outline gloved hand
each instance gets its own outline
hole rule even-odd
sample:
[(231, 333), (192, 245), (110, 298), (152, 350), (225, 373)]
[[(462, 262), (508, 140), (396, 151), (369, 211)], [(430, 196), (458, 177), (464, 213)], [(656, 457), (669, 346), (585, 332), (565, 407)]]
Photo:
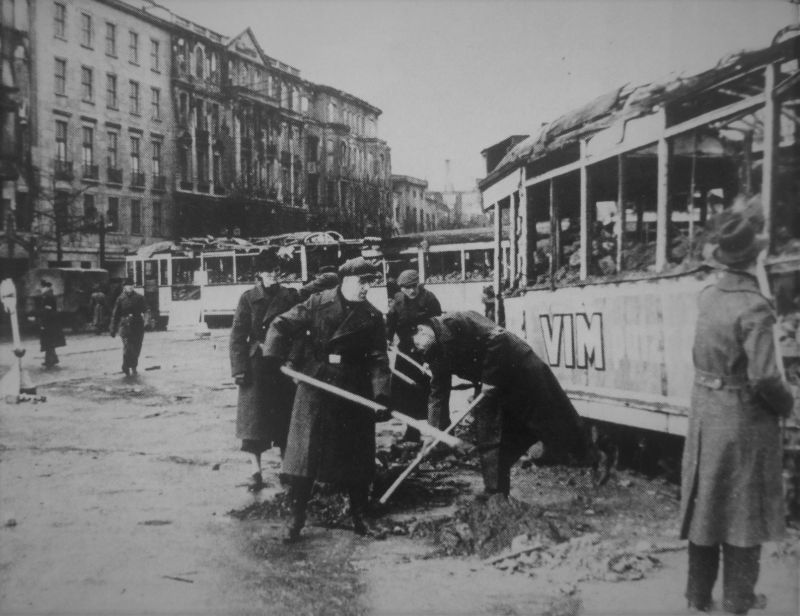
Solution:
[(244, 374), (238, 374), (233, 376), (235, 382), (237, 386), (244, 386), (248, 384), (248, 380), (246, 375)]

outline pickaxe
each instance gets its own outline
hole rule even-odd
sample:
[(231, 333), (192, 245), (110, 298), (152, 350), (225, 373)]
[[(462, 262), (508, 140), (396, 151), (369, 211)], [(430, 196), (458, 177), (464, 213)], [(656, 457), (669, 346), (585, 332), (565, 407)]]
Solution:
[[(280, 370), (284, 374), (297, 381), (302, 382), (329, 393), (377, 412), (388, 410), (387, 407), (367, 398), (301, 373), (286, 366), (282, 366)], [(391, 416), (407, 425), (415, 428), (422, 434), (438, 440), (454, 448), (467, 447), (466, 443), (444, 431), (432, 427), (425, 421), (415, 419), (397, 411), (390, 410)]]
[[(389, 498), (399, 486), (406, 478), (422, 461), (433, 449), (437, 443), (442, 440), (434, 435), (434, 440), (420, 450), (417, 456), (381, 497), (378, 502), (385, 504)], [(442, 434), (448, 435), (468, 414), (480, 403), (484, 396), (481, 392), (470, 404), (466, 411), (462, 415), (459, 419), (452, 423)]]

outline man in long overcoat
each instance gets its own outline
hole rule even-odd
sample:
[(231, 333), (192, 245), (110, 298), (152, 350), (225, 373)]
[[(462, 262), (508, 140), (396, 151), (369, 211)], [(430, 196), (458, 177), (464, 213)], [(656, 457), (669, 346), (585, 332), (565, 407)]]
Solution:
[(477, 427), (477, 448), (480, 454), (484, 484), (487, 493), (508, 495), (510, 488), (510, 471), (512, 466), (530, 446), (539, 441), (543, 442), (547, 450), (566, 459), (570, 456), (577, 463), (594, 462), (590, 457), (593, 450), (578, 413), (550, 369), (534, 352), (526, 342), (474, 311), (446, 313), (418, 325), (413, 344), (425, 355), (433, 374), (428, 409), (428, 421), (433, 427), (442, 425), (440, 417), (448, 414), (452, 374), (479, 385), (484, 398), (473, 411)]
[(39, 312), (38, 316), (40, 331), (40, 350), (45, 353), (43, 367), (51, 368), (60, 363), (55, 348), (66, 346), (65, 337), (59, 319), (57, 301), (52, 288), (52, 283), (43, 278), (40, 282), (41, 290), (39, 300)]
[[(388, 339), (391, 344), (396, 334), (398, 341), (396, 348), (416, 361), (420, 360), (413, 342), (413, 335), (417, 324), (429, 318), (443, 314), (441, 306), (435, 295), (420, 284), (418, 272), (412, 269), (401, 272), (397, 279), (400, 290), (395, 295), (386, 317)], [(414, 380), (415, 386), (398, 378), (392, 378), (392, 407), (418, 419), (424, 419), (427, 414), (427, 401), (430, 389), (428, 376), (422, 372), (409, 361), (398, 355), (395, 364), (395, 369)], [(416, 429), (408, 427), (405, 438), (410, 441), (419, 441), (419, 433)], [(445, 429), (449, 424), (449, 416), (443, 415), (438, 428)]]
[[(389, 374), (384, 321), (380, 312), (366, 300), (366, 294), (377, 273), (375, 267), (362, 257), (346, 261), (339, 270), (341, 286), (318, 293), (273, 320), (266, 338), (266, 353), (286, 361), (296, 340), (304, 338), (303, 356), (297, 367), (310, 376), (384, 404), (388, 400)], [(289, 543), (298, 540), (303, 526), (314, 480), (337, 484), (348, 492), (355, 532), (366, 534), (369, 529), (363, 517), (368, 503), (369, 487), (373, 479), (375, 466), (375, 412), (305, 384), (299, 383), (295, 399), (282, 471), (290, 482), (292, 515), (288, 525), (286, 539)]]
[(770, 305), (760, 292), (755, 273), (756, 258), (761, 246), (750, 223), (737, 214), (723, 226), (714, 255), (717, 261), (729, 268), (718, 281), (701, 292), (693, 352), (695, 377), (682, 470), (681, 537), (689, 539), (689, 566), (686, 596), (692, 610), (711, 611), (712, 591), (718, 573), (720, 546), (723, 558), (723, 609), (743, 615), (752, 607), (763, 607), (766, 597), (753, 593), (758, 574), (761, 543), (780, 539), (784, 531), (784, 508), (781, 477), (782, 459), (779, 418), (791, 412), (793, 397), (782, 381), (777, 364), (772, 329), (776, 319)]
[(123, 354), (122, 371), (128, 376), (136, 373), (144, 335), (144, 314), (148, 310), (143, 296), (135, 292), (133, 279), (129, 278), (123, 282), (123, 290), (117, 298), (113, 308), (110, 326), (110, 336), (115, 337), (118, 331), (123, 342)]
[(248, 484), (248, 490), (257, 491), (264, 487), (261, 462), (262, 453), (275, 445), (284, 453), (294, 393), (294, 384), (279, 371), (280, 363), (263, 354), (263, 344), (272, 319), (299, 303), (299, 295), (296, 289), (282, 286), (278, 282), (280, 274), (280, 260), (274, 252), (262, 251), (254, 261), (257, 280), (254, 287), (244, 292), (239, 299), (230, 333), (229, 350), (232, 376), (239, 387), (237, 407), (236, 435), (242, 442), (241, 449), (255, 456), (256, 470)]

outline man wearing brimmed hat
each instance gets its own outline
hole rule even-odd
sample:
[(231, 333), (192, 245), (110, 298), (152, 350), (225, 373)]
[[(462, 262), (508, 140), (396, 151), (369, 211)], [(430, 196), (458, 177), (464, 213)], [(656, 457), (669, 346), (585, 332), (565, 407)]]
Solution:
[[(390, 345), (397, 335), (397, 348), (403, 353), (422, 363), (413, 344), (413, 335), (417, 325), (424, 320), (442, 314), (441, 306), (435, 295), (420, 284), (418, 272), (412, 268), (401, 272), (397, 279), (400, 291), (396, 293), (387, 314), (387, 334)], [(399, 355), (395, 362), (395, 369), (413, 379), (417, 386), (411, 385), (397, 378), (392, 378), (392, 407), (418, 419), (427, 417), (427, 400), (429, 392), (429, 378), (410, 362)], [(419, 441), (419, 432), (413, 428), (408, 428), (405, 437), (407, 441)], [(442, 424), (436, 427), (444, 429), (449, 425), (449, 416), (441, 418)]]
[(56, 298), (50, 281), (46, 279), (40, 279), (40, 294), (38, 300), (38, 316), (40, 332), (40, 350), (45, 353), (43, 366), (49, 369), (60, 363), (55, 348), (66, 346), (65, 338), (60, 324)]
[(241, 450), (253, 454), (257, 468), (247, 485), (250, 491), (260, 491), (264, 486), (261, 463), (262, 453), (275, 445), (284, 452), (294, 394), (294, 384), (279, 371), (280, 362), (263, 354), (263, 343), (272, 320), (278, 315), (290, 309), (300, 301), (298, 290), (279, 285), (281, 261), (274, 250), (264, 250), (255, 257), (253, 265), (256, 276), (254, 287), (244, 292), (238, 302), (230, 334), (229, 349), (232, 376), (239, 387), (237, 406), (236, 435), (241, 441)]
[(723, 608), (730, 613), (745, 614), (752, 608), (764, 607), (766, 598), (753, 592), (758, 578), (761, 543), (781, 539), (784, 532), (784, 509), (781, 474), (782, 468), (780, 418), (792, 412), (793, 397), (779, 374), (773, 335), (775, 316), (769, 302), (761, 294), (756, 276), (757, 257), (765, 245), (746, 218), (737, 213), (721, 227), (714, 259), (727, 268), (718, 281), (701, 291), (693, 351), (695, 376), (682, 469), (681, 537), (689, 540), (687, 597), (691, 610), (708, 611), (712, 610), (712, 590), (718, 574), (720, 549), (723, 561)]
[(110, 334), (113, 338), (118, 331), (123, 342), (123, 354), (122, 371), (128, 376), (137, 373), (138, 360), (143, 342), (144, 330), (144, 314), (148, 310), (143, 296), (135, 292), (133, 278), (126, 278), (123, 283), (123, 288), (114, 305), (110, 325)]
[[(307, 375), (384, 404), (389, 398), (389, 372), (384, 321), (380, 312), (366, 300), (367, 291), (377, 276), (377, 267), (360, 257), (345, 262), (339, 269), (340, 286), (311, 295), (307, 300), (274, 319), (267, 334), (265, 353), (285, 361), (289, 357), (297, 340), (304, 340), (302, 358), (293, 360), (298, 362), (297, 368)], [(286, 538), (288, 542), (298, 541), (304, 522), (314, 480), (338, 485), (348, 492), (355, 533), (367, 534), (370, 530), (364, 518), (375, 467), (375, 413), (301, 382), (297, 388), (282, 471), (290, 483), (291, 513)]]

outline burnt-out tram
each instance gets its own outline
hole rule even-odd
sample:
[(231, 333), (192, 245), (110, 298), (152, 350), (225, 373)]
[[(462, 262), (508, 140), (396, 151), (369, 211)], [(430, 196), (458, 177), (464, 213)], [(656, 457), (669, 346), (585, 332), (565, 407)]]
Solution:
[[(545, 125), (538, 134), (498, 144), (501, 149), (480, 185), (485, 210), (493, 212), (496, 245), (509, 236), (508, 280), (503, 279), (495, 250), (495, 292), (502, 293), (506, 327), (525, 338), (552, 367), (582, 415), (595, 421), (663, 434), (684, 436), (693, 377), (692, 349), (698, 292), (718, 274), (707, 259), (716, 234), (731, 211), (742, 211), (768, 234), (770, 247), (764, 270), (763, 288), (775, 298), (781, 319), (778, 335), (790, 382), (797, 371), (800, 313), (800, 101), (800, 31), (794, 26), (778, 33), (770, 47), (729, 56), (708, 71), (663, 82), (621, 87)], [(798, 429), (790, 420), (784, 433), (789, 468), (798, 451)]]

